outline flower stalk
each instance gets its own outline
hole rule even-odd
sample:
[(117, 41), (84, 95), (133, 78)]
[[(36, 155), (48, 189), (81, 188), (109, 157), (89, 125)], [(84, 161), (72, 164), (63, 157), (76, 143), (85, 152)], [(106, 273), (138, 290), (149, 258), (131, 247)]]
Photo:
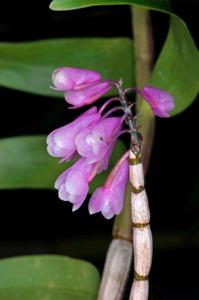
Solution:
[[(150, 14), (149, 10), (141, 8), (137, 6), (131, 6), (132, 22), (132, 31), (133, 31), (135, 59), (136, 87), (141, 90), (149, 81), (153, 64), (154, 54), (153, 34), (152, 29)], [(155, 127), (155, 117), (153, 113), (147, 103), (143, 100), (141, 96), (137, 95), (137, 115), (141, 114), (143, 116), (141, 122), (139, 119), (137, 122), (137, 126), (141, 126), (141, 132), (144, 138), (142, 144), (142, 161), (144, 166), (145, 174), (146, 174), (148, 168), (153, 142)]]

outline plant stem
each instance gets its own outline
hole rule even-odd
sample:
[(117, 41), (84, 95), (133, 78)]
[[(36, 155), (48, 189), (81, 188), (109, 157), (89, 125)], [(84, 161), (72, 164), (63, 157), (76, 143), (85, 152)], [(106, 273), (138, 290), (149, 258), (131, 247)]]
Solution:
[(138, 156), (132, 151), (130, 151), (129, 162), (129, 168), (131, 187), (132, 191), (131, 196), (132, 218), (133, 232), (134, 263), (134, 279), (130, 295), (130, 300), (148, 300), (149, 284), (149, 280), (148, 278), (151, 266), (152, 258), (152, 238), (150, 226), (149, 224), (150, 220), (150, 213), (148, 203), (147, 195), (144, 186), (144, 176), (143, 165), (141, 161), (141, 152)]
[(135, 51), (136, 67), (136, 83), (137, 87), (141, 88), (148, 82), (150, 77), (153, 60), (154, 47), (153, 46), (152, 32), (151, 21), (149, 10), (145, 9), (135, 6), (131, 7), (132, 15), (133, 34)]
[[(138, 119), (137, 126), (140, 126), (139, 121), (142, 125), (141, 132), (144, 138), (141, 153), (135, 153), (133, 143), (131, 146), (129, 172), (130, 170), (130, 181), (132, 186), (131, 201), (132, 211), (133, 233), (134, 261), (134, 279), (129, 300), (148, 300), (149, 285), (148, 276), (150, 271), (152, 259), (152, 237), (149, 223), (150, 219), (150, 214), (147, 196), (144, 187), (144, 170), (146, 174), (148, 167), (153, 141), (155, 125), (155, 118), (147, 103), (139, 97), (137, 99), (137, 111), (138, 115), (141, 115), (141, 120)], [(132, 19), (135, 50), (136, 72), (136, 88), (141, 89), (148, 83), (150, 76), (153, 59), (153, 41), (149, 10), (134, 6), (136, 7), (131, 8), (133, 21)]]
[[(152, 30), (151, 23), (150, 14), (148, 10), (135, 6), (131, 7), (132, 17), (132, 26), (134, 41), (135, 60), (136, 84), (136, 88), (142, 89), (148, 82), (150, 77), (153, 61), (154, 51)], [(137, 121), (137, 126), (141, 126), (140, 130), (144, 138), (142, 145), (142, 160), (144, 167), (145, 174), (148, 168), (150, 157), (153, 141), (155, 125), (155, 118), (150, 108), (146, 102), (142, 100), (138, 94), (137, 99), (137, 114), (142, 116)]]

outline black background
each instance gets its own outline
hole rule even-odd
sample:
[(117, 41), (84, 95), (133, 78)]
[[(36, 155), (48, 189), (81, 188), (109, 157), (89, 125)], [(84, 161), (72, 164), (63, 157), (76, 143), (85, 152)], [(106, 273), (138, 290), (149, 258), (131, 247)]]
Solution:
[[(186, 111), (170, 119), (157, 119), (157, 126), (150, 168), (146, 178), (146, 185), (149, 197), (152, 218), (151, 223), (155, 238), (154, 245), (154, 256), (151, 277), (151, 292), (150, 299), (198, 299), (199, 292), (197, 271), (199, 239), (199, 206), (197, 197), (198, 167), (198, 133), (197, 129), (198, 103), (196, 100)], [(1, 213), (0, 222), (0, 257), (6, 257), (25, 254), (52, 253), (69, 255), (89, 260), (102, 270), (105, 254), (111, 238), (112, 221), (104, 220), (101, 215), (89, 216), (86, 205), (76, 212), (72, 214), (70, 204), (58, 200), (56, 191), (40, 190), (8, 190), (0, 192), (0, 209)], [(22, 1), (1, 5), (0, 18), (0, 41), (26, 41), (39, 39), (78, 36), (101, 36), (105, 37), (122, 36), (131, 37), (131, 24), (129, 8), (125, 6), (91, 8), (68, 12), (53, 12), (48, 9), (49, 1), (20, 0)], [(52, 98), (45, 98), (12, 90), (1, 88), (0, 135), (4, 137), (19, 135), (42, 134), (46, 135), (55, 128), (66, 122), (67, 108), (64, 101), (56, 101)], [(199, 6), (199, 2), (195, 0), (185, 1), (172, 1), (173, 11), (183, 18), (187, 24), (197, 45), (198, 41), (197, 14)], [(169, 19), (165, 14), (152, 12), (152, 18), (156, 48), (155, 57), (157, 57), (167, 33)]]

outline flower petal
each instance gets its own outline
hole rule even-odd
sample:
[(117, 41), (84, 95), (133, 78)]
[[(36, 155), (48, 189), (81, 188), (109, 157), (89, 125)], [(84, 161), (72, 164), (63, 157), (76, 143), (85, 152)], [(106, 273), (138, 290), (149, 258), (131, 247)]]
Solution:
[(125, 190), (128, 178), (128, 162), (125, 155), (123, 156), (111, 172), (108, 177), (103, 187), (98, 188), (94, 193), (91, 198), (89, 202), (89, 214), (93, 214), (101, 211), (102, 215), (107, 219), (111, 219), (114, 215), (118, 215), (121, 211), (123, 207)]
[(80, 89), (85, 87), (89, 85), (94, 82), (98, 81), (101, 79), (101, 75), (99, 73), (89, 70), (77, 68), (69, 67), (60, 67), (53, 72), (52, 76), (52, 80), (55, 88), (61, 91), (63, 91), (75, 89)]
[(172, 95), (165, 91), (161, 89), (152, 87), (150, 86), (145, 86), (143, 90), (138, 91), (141, 96), (146, 100), (151, 107), (155, 115), (159, 116), (160, 117), (169, 117), (169, 113), (174, 109), (175, 105)]
[(92, 84), (84, 88), (77, 90), (72, 90), (72, 89), (65, 92), (65, 100), (70, 104), (71, 104), (77, 108), (86, 105), (90, 104), (96, 101), (97, 100), (103, 95), (109, 91), (112, 87), (112, 86), (109, 81), (99, 81), (98, 83)]
[(89, 211), (90, 214), (94, 214), (100, 212), (101, 210), (103, 194), (104, 192), (102, 186), (101, 188), (97, 188), (90, 198), (88, 207)]
[(76, 150), (75, 139), (79, 131), (83, 128), (92, 125), (96, 124), (100, 119), (101, 118), (100, 114), (96, 112), (97, 107), (93, 107), (93, 108), (82, 114), (82, 115), (72, 122), (55, 130), (48, 135), (47, 139), (47, 143), (48, 145), (47, 150), (49, 154), (55, 157), (60, 157), (64, 159), (65, 160), (69, 160), (75, 156)]

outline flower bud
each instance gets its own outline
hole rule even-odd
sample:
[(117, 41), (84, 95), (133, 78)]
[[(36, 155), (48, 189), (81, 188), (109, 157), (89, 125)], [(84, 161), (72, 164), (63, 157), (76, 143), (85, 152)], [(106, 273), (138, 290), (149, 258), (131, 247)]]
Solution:
[(76, 90), (81, 89), (101, 79), (101, 75), (97, 72), (84, 69), (69, 67), (60, 67), (54, 71), (52, 75), (52, 79), (54, 86), (55, 89), (62, 91), (72, 90)]
[(167, 92), (161, 89), (152, 87), (150, 86), (146, 86), (142, 89), (144, 90), (138, 90), (138, 93), (145, 99), (152, 109), (155, 115), (161, 117), (169, 117), (169, 113), (174, 109), (174, 105), (175, 106), (173, 97)]

